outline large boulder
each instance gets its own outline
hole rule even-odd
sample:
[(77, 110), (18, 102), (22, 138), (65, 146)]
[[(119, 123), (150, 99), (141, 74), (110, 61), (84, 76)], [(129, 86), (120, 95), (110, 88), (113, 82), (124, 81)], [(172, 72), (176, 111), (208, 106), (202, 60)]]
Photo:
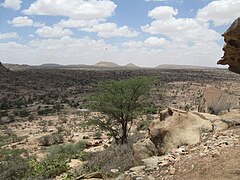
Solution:
[(212, 124), (209, 120), (205, 118), (205, 116), (200, 113), (196, 112), (188, 112), (172, 108), (168, 108), (168, 110), (164, 113), (169, 112), (165, 119), (161, 119), (161, 121), (154, 121), (149, 127), (149, 137), (155, 146), (158, 150), (158, 154), (162, 155), (182, 145), (193, 145), (199, 143), (201, 139), (201, 132), (209, 132), (213, 130)]
[(224, 54), (224, 55), (217, 63), (217, 64), (226, 65), (228, 64), (229, 66), (229, 70), (240, 74), (240, 17), (238, 17), (227, 30), (222, 36), (224, 37), (225, 44), (223, 48)]
[(238, 104), (237, 98), (233, 95), (226, 93), (223, 92), (219, 89), (214, 86), (208, 85), (207, 85), (204, 91), (202, 99), (198, 108), (198, 111), (201, 112), (214, 114), (218, 114), (219, 112), (224, 110), (228, 110), (232, 107)]
[(140, 140), (136, 143), (132, 145), (132, 156), (133, 164), (136, 166), (141, 165), (143, 164), (142, 159), (143, 159), (158, 155), (158, 151), (153, 143), (150, 139), (142, 139), (144, 140)]

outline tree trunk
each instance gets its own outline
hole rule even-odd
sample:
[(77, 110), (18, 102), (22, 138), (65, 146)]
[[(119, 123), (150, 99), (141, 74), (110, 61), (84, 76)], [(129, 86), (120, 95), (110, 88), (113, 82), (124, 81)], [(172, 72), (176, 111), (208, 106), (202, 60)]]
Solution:
[(127, 130), (128, 130), (127, 127), (127, 122), (123, 122), (122, 127), (122, 131), (121, 144), (126, 144), (127, 142), (128, 135)]

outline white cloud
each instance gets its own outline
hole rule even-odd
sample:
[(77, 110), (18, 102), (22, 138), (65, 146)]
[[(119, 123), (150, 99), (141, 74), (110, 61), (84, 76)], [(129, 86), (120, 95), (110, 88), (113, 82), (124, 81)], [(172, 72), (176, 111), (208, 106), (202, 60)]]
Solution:
[(124, 47), (129, 48), (140, 48), (144, 47), (144, 42), (142, 41), (127, 41), (129, 42), (125, 42), (121, 45)]
[(148, 46), (157, 46), (155, 47), (159, 46), (162, 46), (167, 42), (164, 38), (150, 37), (143, 42)]
[(64, 29), (57, 27), (53, 27), (45, 26), (41, 28), (36, 31), (37, 34), (42, 37), (48, 38), (55, 37), (59, 37), (68, 36), (73, 34), (72, 31), (71, 31), (68, 29)]
[(15, 38), (19, 38), (18, 34), (15, 32), (10, 32), (8, 33), (0, 33), (0, 40), (3, 39), (8, 39)]
[(216, 61), (222, 54), (221, 47), (215, 43), (211, 42), (206, 45), (205, 43), (195, 43), (193, 46), (189, 47), (181, 43), (168, 43), (163, 45), (164, 49), (160, 48), (153, 48), (147, 47), (147, 40), (139, 42), (135, 42), (135, 45), (139, 43), (138, 47), (122, 46), (120, 47), (108, 44), (103, 40), (94, 40), (87, 37), (79, 39), (68, 37), (63, 37), (59, 39), (40, 39), (31, 41), (24, 45), (14, 42), (4, 43), (0, 43), (0, 56), (8, 62), (14, 63), (39, 64), (53, 62), (61, 64), (94, 64), (99, 61), (104, 60), (113, 61), (119, 64), (124, 65), (130, 62), (142, 66), (154, 67), (160, 64), (188, 64), (197, 65), (216, 66)]
[(240, 16), (240, 0), (220, 0), (216, 1), (213, 1), (203, 8), (199, 10), (198, 11), (197, 15), (197, 19), (203, 21), (207, 22), (208, 21), (213, 21), (215, 26), (225, 25), (231, 22)]
[(131, 48), (145, 48), (143, 49), (147, 48), (158, 47), (158, 48), (166, 46), (168, 43), (168, 42), (165, 38), (161, 38), (155, 37), (151, 36), (153, 37), (150, 37), (143, 41), (131, 41), (125, 42), (121, 45), (124, 47)]
[(65, 16), (70, 17), (74, 19), (94, 19), (105, 18), (111, 16), (114, 12), (114, 11), (117, 6), (114, 2), (107, 0), (88, 0), (90, 1), (82, 0), (36, 0), (29, 8), (22, 11), (24, 14), (31, 15), (46, 15), (61, 16)]
[(10, 8), (15, 10), (19, 10), (21, 7), (21, 5), (22, 1), (20, 0), (5, 0), (4, 3), (3, 3), (0, 5), (6, 8)]
[(168, 6), (160, 6), (153, 9), (154, 10), (149, 11), (148, 16), (159, 20), (164, 20), (169, 19), (178, 14), (178, 10)]
[(117, 48), (111, 45), (105, 43), (104, 40), (94, 40), (87, 37), (80, 39), (73, 38), (65, 36), (59, 39), (43, 39), (35, 40), (31, 41), (26, 44), (21, 44), (14, 42), (4, 43), (0, 43), (0, 56), (5, 59), (9, 62), (15, 63), (19, 62), (29, 64), (36, 64), (49, 63), (49, 61), (58, 63), (63, 64), (93, 64), (103, 59), (108, 59), (112, 58), (117, 54), (118, 50)]
[(83, 20), (70, 19), (66, 20), (62, 20), (53, 26), (64, 28), (66, 27), (73, 28), (79, 28), (92, 26), (98, 24), (99, 22), (103, 22), (106, 20), (102, 19), (97, 19)]
[(114, 23), (100, 23), (102, 24), (97, 24), (93, 26), (90, 27), (80, 28), (80, 30), (90, 32), (97, 32), (99, 37), (107, 38), (120, 36), (121, 37), (135, 37), (139, 35), (139, 33), (135, 31), (130, 29), (126, 26), (119, 27)]
[(44, 23), (35, 22), (34, 23), (32, 19), (30, 19), (26, 16), (21, 16), (13, 18), (11, 21), (8, 21), (9, 24), (11, 24), (16, 27), (23, 27), (27, 26), (40, 27), (44, 26)]
[[(192, 18), (176, 18), (172, 16), (176, 14), (177, 10), (173, 10), (173, 7), (171, 10), (171, 7), (167, 8), (164, 5), (163, 8), (155, 8), (151, 11), (149, 12), (149, 16), (154, 18), (157, 20), (155, 20), (150, 24), (148, 24), (144, 26), (142, 26), (142, 30), (145, 32), (152, 34), (159, 34), (164, 35), (171, 39), (173, 41), (177, 41), (185, 43), (193, 42), (191, 43), (202, 42), (209, 42), (218, 40), (221, 38), (220, 34), (215, 31), (211, 29), (209, 29), (208, 24), (204, 23), (200, 23), (196, 20)], [(163, 18), (163, 19), (158, 17), (158, 14), (164, 14), (164, 17), (169, 17), (167, 18)], [(168, 11), (165, 10), (168, 9)]]

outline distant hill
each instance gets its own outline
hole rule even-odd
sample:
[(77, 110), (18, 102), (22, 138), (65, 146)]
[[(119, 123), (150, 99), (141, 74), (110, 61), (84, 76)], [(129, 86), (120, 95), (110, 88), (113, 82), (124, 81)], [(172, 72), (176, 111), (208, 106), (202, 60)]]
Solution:
[(4, 66), (3, 65), (0, 61), (0, 74), (3, 74), (11, 72), (11, 71)]
[(3, 64), (5, 67), (12, 71), (16, 71), (29, 69), (32, 68), (31, 66), (23, 64), (24, 65), (16, 64), (12, 64), (7, 63)]
[(102, 67), (121, 67), (119, 65), (113, 62), (103, 61), (101, 61), (97, 63), (93, 66)]
[(63, 65), (52, 63), (48, 63), (50, 64), (43, 64), (38, 67), (49, 68), (56, 68), (63, 67)]
[(213, 67), (196, 66), (190, 65), (179, 65), (167, 64), (163, 64), (158, 66), (155, 68), (160, 69), (213, 69)]
[(123, 67), (132, 68), (140, 68), (140, 67), (132, 63), (130, 63), (126, 65)]

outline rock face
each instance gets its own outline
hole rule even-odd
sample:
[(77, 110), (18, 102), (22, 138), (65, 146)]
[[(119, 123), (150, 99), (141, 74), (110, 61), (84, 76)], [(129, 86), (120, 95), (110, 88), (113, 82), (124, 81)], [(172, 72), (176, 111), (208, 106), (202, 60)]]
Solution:
[(220, 111), (224, 110), (228, 110), (232, 107), (236, 105), (237, 105), (238, 102), (236, 97), (233, 95), (226, 93), (223, 92), (219, 89), (214, 86), (208, 85), (207, 85), (204, 92), (202, 99), (198, 108), (198, 111), (201, 112), (214, 114), (218, 114)]
[(223, 35), (225, 43), (224, 48), (223, 46), (224, 55), (217, 63), (217, 64), (226, 65), (228, 64), (229, 66), (229, 70), (233, 72), (238, 73), (240, 74), (240, 17), (238, 17), (227, 30)]
[(207, 132), (212, 131), (212, 123), (199, 113), (195, 112), (188, 112), (172, 108), (168, 108), (168, 115), (164, 120), (162, 116), (161, 121), (156, 121), (151, 124), (149, 128), (149, 137), (155, 145), (158, 150), (159, 155), (164, 154), (173, 149), (185, 144), (192, 145), (196, 144), (200, 142), (201, 133), (207, 131)]

